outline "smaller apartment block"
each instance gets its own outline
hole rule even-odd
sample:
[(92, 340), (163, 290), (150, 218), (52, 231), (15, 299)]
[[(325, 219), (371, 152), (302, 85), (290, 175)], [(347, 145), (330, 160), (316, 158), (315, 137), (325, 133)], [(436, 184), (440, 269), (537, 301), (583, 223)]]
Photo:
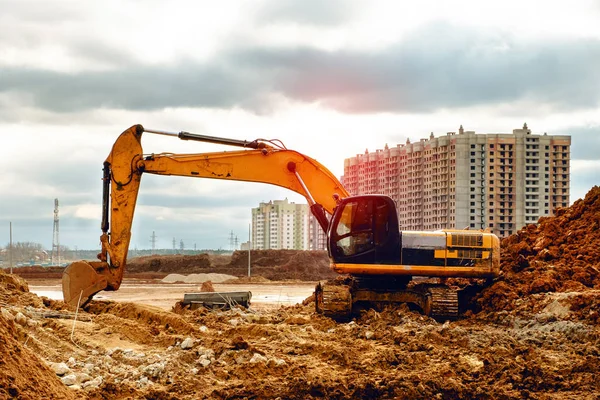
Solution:
[(473, 131), (465, 131), (461, 125), (458, 133), (451, 132), (437, 138), (432, 133), (429, 138), (413, 143), (408, 141), (391, 148), (386, 145), (383, 150), (361, 154), (345, 160), (342, 181), (351, 194), (386, 194), (397, 202), (400, 227), (404, 230), (430, 230), (456, 228), (489, 229), (501, 237), (508, 236), (527, 224), (536, 223), (541, 216), (552, 215), (557, 208), (569, 206), (571, 136), (539, 134), (532, 134), (526, 123), (522, 129), (514, 129), (512, 134), (502, 133), (477, 134)]
[(251, 240), (253, 249), (283, 249), (306, 250), (326, 250), (325, 236), (320, 226), (310, 212), (308, 204), (296, 204), (285, 199), (270, 201), (266, 203), (260, 203), (259, 207), (252, 209)]

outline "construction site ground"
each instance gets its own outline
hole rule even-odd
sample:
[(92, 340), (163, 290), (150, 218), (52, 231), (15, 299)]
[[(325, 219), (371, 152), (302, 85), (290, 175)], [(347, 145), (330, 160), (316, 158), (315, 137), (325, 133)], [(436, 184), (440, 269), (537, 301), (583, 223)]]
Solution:
[[(62, 302), (31, 293), (32, 289), (57, 287), (56, 276), (44, 278), (23, 270), (22, 277), (0, 273), (0, 352), (0, 398), (115, 399), (279, 398), (284, 399), (338, 398), (481, 399), (599, 399), (600, 395), (600, 188), (594, 187), (584, 199), (502, 240), (502, 274), (475, 298), (468, 313), (456, 321), (436, 321), (404, 306), (364, 311), (349, 322), (339, 323), (314, 313), (314, 301), (307, 295), (304, 304), (271, 304), (265, 307), (253, 302), (249, 309), (213, 310), (187, 310), (176, 302), (182, 289), (201, 287), (199, 282), (165, 284), (164, 279), (171, 274), (207, 273), (211, 268), (224, 275), (243, 267), (243, 255), (238, 254), (218, 264), (178, 269), (167, 267), (168, 258), (142, 263), (119, 292), (102, 294), (76, 313)], [(256, 278), (213, 283), (214, 290), (236, 288), (265, 294), (303, 297), (316, 280), (331, 278), (316, 254), (264, 254)], [(287, 274), (296, 269), (291, 281), (272, 278)], [(294, 259), (311, 264), (294, 265)], [(465, 283), (457, 280), (448, 283), (459, 286)]]

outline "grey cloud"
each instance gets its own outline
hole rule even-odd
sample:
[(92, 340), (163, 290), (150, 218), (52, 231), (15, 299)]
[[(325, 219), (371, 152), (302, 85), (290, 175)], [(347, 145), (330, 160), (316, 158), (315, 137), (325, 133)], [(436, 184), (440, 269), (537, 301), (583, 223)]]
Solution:
[(319, 102), (346, 113), (389, 112), (429, 112), (444, 108), (448, 109), (478, 105), (487, 105), (527, 100), (556, 109), (569, 110), (596, 107), (600, 102), (600, 41), (592, 39), (551, 42), (521, 43), (507, 35), (497, 33), (484, 35), (480, 32), (442, 24), (422, 28), (390, 48), (374, 51), (347, 51), (327, 52), (308, 48), (286, 49), (242, 48), (232, 49), (206, 65), (184, 59), (178, 65), (150, 66), (128, 64), (120, 70), (71, 74), (34, 70), (0, 68), (0, 93), (28, 93), (36, 106), (58, 112), (64, 112), (105, 107), (138, 110), (160, 109), (167, 107), (214, 107), (218, 108), (243, 107), (258, 112), (269, 109), (263, 103), (269, 94), (277, 93), (298, 101)]
[(236, 75), (217, 68), (182, 66), (178, 68), (140, 67), (107, 72), (86, 72), (75, 74), (70, 74), (47, 71), (6, 68), (0, 71), (0, 91), (28, 92), (32, 95), (35, 106), (57, 112), (69, 112), (94, 108), (120, 108), (136, 110), (160, 109), (168, 106), (173, 107), (199, 106), (216, 107), (230, 107), (253, 96), (257, 89), (251, 78), (247, 78), (242, 82)]

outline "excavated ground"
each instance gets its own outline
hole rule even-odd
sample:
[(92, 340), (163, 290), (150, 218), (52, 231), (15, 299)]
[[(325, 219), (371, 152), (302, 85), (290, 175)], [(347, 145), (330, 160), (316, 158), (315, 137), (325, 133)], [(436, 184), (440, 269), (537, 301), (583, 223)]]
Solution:
[[(0, 323), (0, 397), (118, 399), (268, 398), (308, 399), (312, 398), (519, 399), (599, 399), (600, 345), (599, 310), (600, 294), (600, 188), (594, 187), (584, 199), (502, 241), (502, 275), (474, 301), (474, 308), (462, 320), (440, 323), (402, 307), (365, 312), (349, 323), (340, 324), (315, 314), (313, 303), (264, 311), (235, 309), (228, 311), (186, 310), (175, 304), (172, 313), (140, 304), (93, 301), (73, 319), (74, 313), (61, 302), (41, 299), (28, 291), (24, 279), (0, 273), (0, 302), (4, 311)], [(284, 270), (288, 259), (281, 259), (274, 270)], [(184, 270), (162, 270), (166, 273), (201, 272)], [(317, 266), (306, 272), (314, 281)], [(210, 272), (231, 273), (231, 269)], [(227, 266), (234, 265), (235, 255)], [(244, 260), (239, 254), (240, 269)]]

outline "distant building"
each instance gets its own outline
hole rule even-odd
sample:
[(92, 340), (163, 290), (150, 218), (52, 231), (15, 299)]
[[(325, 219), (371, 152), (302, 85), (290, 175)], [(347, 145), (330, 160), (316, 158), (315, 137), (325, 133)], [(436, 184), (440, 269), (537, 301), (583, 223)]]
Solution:
[(489, 229), (501, 237), (510, 235), (527, 224), (536, 223), (541, 216), (553, 215), (557, 208), (569, 206), (570, 188), (570, 136), (532, 134), (526, 123), (522, 129), (515, 129), (512, 134), (477, 134), (473, 131), (465, 131), (461, 125), (458, 134), (451, 132), (436, 138), (432, 133), (429, 138), (413, 143), (400, 144), (395, 147), (365, 153), (345, 160), (342, 181), (351, 194), (386, 194), (397, 202), (400, 228), (404, 230), (433, 230), (447, 228)]
[(251, 243), (253, 249), (287, 249), (304, 250), (325, 249), (326, 244), (322, 230), (312, 215), (307, 204), (296, 204), (285, 199), (270, 201), (266, 203), (260, 203), (259, 207), (252, 209)]

